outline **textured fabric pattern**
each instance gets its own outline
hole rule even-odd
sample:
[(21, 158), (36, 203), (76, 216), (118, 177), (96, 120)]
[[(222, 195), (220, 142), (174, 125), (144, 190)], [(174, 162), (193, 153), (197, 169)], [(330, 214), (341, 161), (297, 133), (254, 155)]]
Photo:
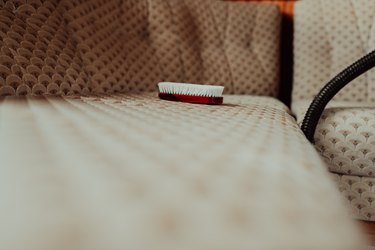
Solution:
[[(295, 114), (300, 124), (312, 99), (329, 80), (342, 70), (365, 54), (375, 49), (375, 1), (355, 0), (304, 0), (296, 3), (295, 10), (294, 72), (293, 99), (292, 109)], [(375, 169), (375, 114), (373, 102), (375, 101), (375, 71), (371, 70), (350, 83), (334, 97), (325, 110), (317, 127), (315, 137), (315, 145), (327, 164), (329, 170), (333, 173), (342, 193), (347, 197), (348, 205), (352, 210), (355, 217), (365, 220), (375, 220), (374, 211), (372, 181)]]
[[(364, 106), (358, 103), (354, 103), (331, 101), (323, 113), (316, 129), (315, 136), (315, 147), (325, 160), (330, 171), (336, 173), (349, 175), (368, 176), (375, 176), (375, 110), (373, 106)], [(299, 124), (302, 123), (305, 113), (310, 103), (306, 102), (296, 102), (293, 107)]]
[[(375, 181), (375, 110), (373, 106), (366, 107), (359, 103), (354, 103), (331, 101), (322, 116), (318, 124), (315, 135), (315, 147), (325, 161), (329, 170), (333, 173), (334, 178), (347, 203), (347, 207), (350, 209), (353, 216), (358, 219), (371, 221), (375, 221), (375, 204), (373, 201), (375, 197), (375, 191), (373, 185)], [(305, 113), (310, 103), (305, 101), (295, 102), (293, 108), (297, 116), (298, 123), (302, 122)]]
[(62, 4), (57, 4), (57, 1), (29, 1), (27, 4), (21, 1), (0, 1), (0, 44), (1, 48), (0, 55), (0, 96), (7, 95), (21, 95), (32, 94), (37, 95), (46, 93), (51, 94), (75, 94), (88, 93), (90, 89), (88, 75), (81, 57), (82, 52), (77, 46), (77, 42), (72, 34), (70, 29), (67, 24), (66, 14), (67, 10)]
[(347, 207), (349, 207), (353, 216), (358, 219), (369, 221), (375, 221), (375, 177), (363, 177), (357, 176), (336, 174), (332, 174), (334, 180), (345, 198), (345, 200), (347, 203)]
[(329, 108), (325, 110), (317, 127), (315, 138), (315, 144), (317, 149), (326, 160), (331, 172), (351, 175), (366, 176), (375, 176), (375, 108), (370, 108), (347, 107), (345, 108)]
[[(329, 80), (342, 70), (367, 53), (375, 49), (375, 1), (367, 0), (304, 0), (296, 2), (295, 11), (294, 71), (293, 100), (311, 100)], [(343, 89), (334, 99), (340, 101), (362, 102), (375, 102), (375, 70), (372, 70), (358, 78)]]
[[(278, 98), (289, 107), (291, 103), (291, 97), (293, 77), (293, 65), (294, 67), (293, 58), (293, 28), (294, 5), (296, 0), (244, 0), (250, 2), (259, 2), (267, 4), (274, 4), (279, 6), (282, 17), (282, 21), (280, 43), (280, 70), (279, 91)], [(245, 1), (243, 0), (230, 0), (233, 1)]]
[[(306, 113), (312, 101), (308, 100), (303, 100), (305, 101), (294, 101), (291, 108), (293, 113), (297, 120), (298, 124), (301, 124)], [(356, 102), (352, 102), (340, 101), (332, 100), (327, 104), (326, 109), (335, 108), (345, 109), (346, 108), (370, 108), (374, 106), (370, 104), (365, 104)]]
[(203, 0), (94, 0), (32, 1), (28, 2), (12, 0), (0, 3), (1, 10), (0, 17), (0, 63), (0, 95), (36, 95), (47, 94), (70, 95), (91, 93), (107, 93), (133, 91), (155, 91), (158, 81), (173, 81), (224, 85), (227, 93), (266, 95), (273, 96), (277, 95), (280, 15), (276, 6)]
[(133, 94), (90, 97), (8, 97), (1, 100), (0, 112), (0, 194), (2, 205), (0, 216), (0, 249), (170, 249), (301, 249), (324, 250), (361, 249), (359, 235), (343, 208), (337, 191), (317, 153), (307, 141), (285, 106), (278, 101), (269, 97), (225, 96), (225, 104), (220, 106), (197, 105), (159, 100), (156, 94)]
[(241, 1), (254, 2), (269, 3), (278, 5), (282, 14), (286, 15), (292, 18), (293, 18), (294, 12), (294, 2), (299, 0), (225, 0), (228, 1)]

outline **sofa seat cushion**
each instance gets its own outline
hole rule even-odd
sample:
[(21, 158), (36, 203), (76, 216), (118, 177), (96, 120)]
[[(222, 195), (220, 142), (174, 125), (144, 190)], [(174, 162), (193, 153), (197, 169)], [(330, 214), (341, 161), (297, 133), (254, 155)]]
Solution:
[(218, 106), (199, 105), (159, 100), (156, 93), (128, 94), (86, 97), (7, 97), (0, 100), (0, 194), (2, 198), (0, 220), (0, 249), (262, 249), (361, 249), (361, 237), (347, 215), (337, 191), (316, 151), (307, 141), (286, 107), (275, 99), (267, 97), (239, 96), (225, 96), (225, 104)]
[(353, 216), (354, 217), (361, 220), (371, 221), (375, 221), (375, 177), (363, 177), (350, 175), (340, 174), (336, 174), (332, 173), (332, 176), (344, 197), (346, 198), (345, 201), (350, 209)]
[[(315, 137), (315, 145), (317, 149), (324, 158), (330, 171), (335, 173), (360, 176), (375, 176), (375, 108), (361, 104), (344, 102), (334, 102), (330, 103), (323, 113), (316, 130)], [(307, 110), (307, 103), (301, 103), (296, 110), (298, 118), (302, 121), (303, 117), (303, 112)]]

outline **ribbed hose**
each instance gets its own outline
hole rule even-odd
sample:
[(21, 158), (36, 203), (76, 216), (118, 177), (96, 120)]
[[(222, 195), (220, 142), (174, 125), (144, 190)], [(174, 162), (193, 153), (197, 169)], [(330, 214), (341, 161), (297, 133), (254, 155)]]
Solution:
[(374, 50), (351, 65), (340, 73), (327, 83), (314, 99), (311, 104), (306, 114), (302, 123), (301, 128), (308, 140), (313, 143), (315, 131), (320, 118), (326, 106), (331, 99), (344, 87), (350, 82), (362, 74), (374, 67), (375, 67), (375, 50)]

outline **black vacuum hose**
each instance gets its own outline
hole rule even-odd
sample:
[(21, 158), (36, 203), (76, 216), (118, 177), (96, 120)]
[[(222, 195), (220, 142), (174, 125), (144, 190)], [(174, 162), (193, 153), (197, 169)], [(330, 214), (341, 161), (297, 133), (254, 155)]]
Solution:
[(344, 70), (327, 83), (314, 99), (310, 105), (309, 109), (308, 109), (301, 126), (301, 128), (308, 140), (313, 143), (315, 131), (320, 118), (326, 106), (331, 99), (345, 86), (350, 82), (362, 74), (374, 67), (375, 67), (375, 50), (374, 50), (351, 65)]

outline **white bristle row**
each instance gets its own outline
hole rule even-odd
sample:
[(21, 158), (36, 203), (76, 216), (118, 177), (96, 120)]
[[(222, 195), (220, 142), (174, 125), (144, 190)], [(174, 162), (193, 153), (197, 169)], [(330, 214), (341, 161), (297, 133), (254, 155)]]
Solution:
[(158, 85), (160, 93), (173, 94), (189, 95), (196, 96), (219, 97), (221, 97), (223, 93), (224, 88), (223, 86), (209, 85), (203, 85), (186, 83), (166, 82), (160, 82)]

